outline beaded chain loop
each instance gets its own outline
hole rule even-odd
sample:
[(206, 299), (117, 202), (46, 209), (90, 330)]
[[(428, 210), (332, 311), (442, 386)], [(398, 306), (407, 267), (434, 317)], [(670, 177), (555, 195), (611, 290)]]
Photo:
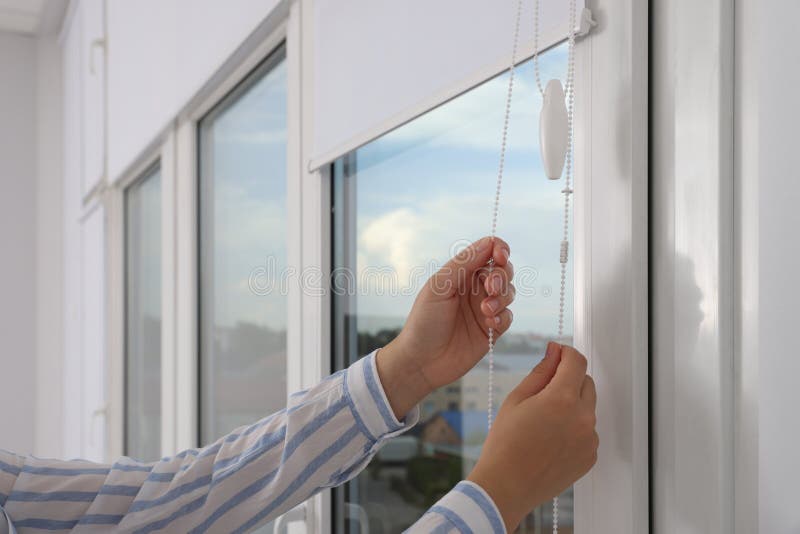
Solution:
[[(560, 267), (559, 307), (557, 332), (559, 338), (563, 338), (566, 303), (566, 273), (568, 261), (569, 235), (570, 195), (574, 192), (571, 186), (574, 171), (573, 156), (574, 138), (573, 134), (574, 116), (574, 93), (575, 56), (574, 51), (576, 33), (577, 13), (576, 0), (570, 0), (569, 13), (568, 62), (566, 82), (568, 135), (564, 177), (565, 185), (562, 191), (564, 195), (564, 225), (559, 257)], [(534, 66), (537, 86), (544, 97), (541, 83), (538, 58), (539, 10), (539, 0), (535, 0), (534, 19), (534, 41), (535, 45), (534, 58)], [(552, 534), (558, 534), (559, 506), (559, 499), (557, 495), (553, 500), (552, 521)]]
[[(509, 70), (509, 82), (507, 92), (499, 162), (492, 216), (491, 233), (491, 239), (493, 243), (496, 233), (500, 197), (505, 161), (507, 138), (513, 90), (516, 59), (520, 25), (522, 0), (517, 0), (517, 6), (515, 27), (513, 45)], [(494, 415), (494, 329), (490, 327), (488, 333), (488, 359), (489, 371), (488, 376), (487, 413), (488, 429), (492, 426)], [(490, 260), (488, 268), (490, 275), (493, 270), (494, 261)]]
[[(575, 56), (574, 51), (576, 35), (577, 11), (576, 0), (570, 0), (569, 12), (568, 64), (566, 81), (568, 136), (565, 166), (565, 186), (562, 192), (564, 196), (564, 218), (563, 235), (559, 250), (560, 278), (558, 325), (558, 338), (563, 337), (566, 305), (566, 271), (568, 262), (569, 234), (570, 196), (573, 192), (571, 186), (573, 175), (573, 137)], [(509, 76), (496, 186), (492, 215), (491, 238), (493, 242), (496, 234), (502, 180), (504, 171), (510, 113), (514, 82), (514, 75), (518, 45), (522, 0), (518, 0), (511, 62), (508, 70)], [(488, 428), (492, 427), (494, 412), (494, 329), (490, 327), (488, 333), (488, 362), (489, 370), (488, 379), (487, 412)], [(533, 61), (536, 84), (540, 93), (544, 98), (544, 91), (541, 81), (539, 63), (539, 23), (540, 1), (534, 0), (534, 50)], [(558, 521), (559, 503), (557, 495), (553, 500), (553, 512), (552, 516), (553, 534), (558, 534)], [(494, 263), (491, 259), (487, 270), (492, 273)]]

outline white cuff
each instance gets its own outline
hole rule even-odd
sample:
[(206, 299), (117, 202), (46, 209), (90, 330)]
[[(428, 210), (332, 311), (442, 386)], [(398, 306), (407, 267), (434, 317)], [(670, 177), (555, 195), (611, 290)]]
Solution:
[(376, 351), (350, 365), (346, 372), (343, 381), (345, 395), (349, 402), (359, 428), (369, 439), (376, 442), (384, 440), (406, 431), (415, 425), (419, 418), (419, 410), (417, 406), (405, 416), (404, 422), (400, 422), (394, 415), (378, 375), (375, 359)]
[(478, 485), (468, 481), (462, 481), (429, 510), (429, 513), (435, 513), (442, 516), (461, 532), (475, 532), (499, 534), (506, 534), (505, 526), (498, 509), (489, 495)]

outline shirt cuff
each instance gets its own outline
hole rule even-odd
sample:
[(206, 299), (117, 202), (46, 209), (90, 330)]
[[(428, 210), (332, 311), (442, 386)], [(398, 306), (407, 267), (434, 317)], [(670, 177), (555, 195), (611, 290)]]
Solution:
[(462, 481), (457, 485), (434, 506), (429, 512), (440, 514), (452, 524), (461, 532), (484, 532), (496, 534), (506, 534), (505, 525), (497, 507), (489, 495), (478, 485), (469, 481)]
[(419, 411), (418, 407), (413, 408), (404, 418), (403, 422), (399, 421), (394, 414), (379, 378), (375, 361), (376, 351), (375, 351), (351, 365), (347, 370), (344, 377), (344, 392), (349, 402), (357, 423), (363, 433), (370, 439), (375, 442), (384, 440), (406, 431), (415, 425), (419, 418)]

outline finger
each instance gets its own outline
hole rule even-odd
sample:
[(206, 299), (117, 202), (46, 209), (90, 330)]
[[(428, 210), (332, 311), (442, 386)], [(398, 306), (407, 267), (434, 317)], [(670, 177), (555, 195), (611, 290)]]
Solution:
[(431, 277), (429, 285), (435, 294), (449, 297), (453, 295), (459, 290), (463, 292), (466, 288), (466, 282), (471, 281), (474, 274), (488, 263), (490, 259), (494, 258), (496, 264), (503, 266), (508, 262), (509, 247), (502, 239), (495, 237), (486, 237), (471, 244), (449, 261)]
[(507, 397), (512, 402), (519, 403), (541, 392), (552, 380), (556, 372), (562, 357), (562, 347), (558, 343), (550, 342), (547, 347), (546, 353), (543, 359), (534, 368)]
[(497, 296), (491, 296), (484, 299), (481, 303), (481, 312), (488, 317), (493, 317), (509, 306), (515, 300), (516, 290), (513, 284), (509, 284), (507, 290)]
[(504, 266), (508, 263), (510, 255), (510, 247), (505, 241), (497, 237), (493, 237), (493, 245), (492, 257), (496, 266)]
[(492, 269), (487, 268), (482, 268), (479, 275), (479, 279), (482, 283), (487, 294), (492, 295), (499, 295), (505, 291), (513, 278), (513, 266), (510, 261), (504, 266), (498, 267), (496, 266)]
[(487, 317), (483, 320), (487, 328), (493, 328), (495, 332), (498, 336), (507, 331), (513, 321), (513, 312), (509, 309), (505, 309), (498, 314), (492, 317)]
[(586, 375), (587, 361), (585, 357), (572, 347), (564, 346), (561, 355), (561, 361), (554, 377), (551, 383), (551, 387), (563, 389), (579, 397), (584, 379)]
[(580, 396), (582, 401), (585, 402), (594, 410), (596, 406), (597, 397), (595, 384), (591, 376), (586, 375), (583, 382), (581, 389)]

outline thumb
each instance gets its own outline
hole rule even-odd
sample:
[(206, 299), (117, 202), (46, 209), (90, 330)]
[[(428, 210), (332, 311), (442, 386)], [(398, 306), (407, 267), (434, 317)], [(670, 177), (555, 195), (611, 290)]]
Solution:
[(561, 345), (554, 342), (548, 343), (545, 356), (542, 360), (518, 385), (508, 396), (508, 399), (516, 404), (521, 402), (541, 392), (550, 382), (554, 376), (559, 365), (561, 357)]
[(449, 261), (430, 278), (430, 287), (436, 295), (452, 296), (459, 290), (464, 290), (475, 272), (487, 265), (490, 259), (494, 259), (495, 265), (504, 266), (508, 263), (510, 249), (507, 243), (499, 237), (485, 237), (468, 246)]

